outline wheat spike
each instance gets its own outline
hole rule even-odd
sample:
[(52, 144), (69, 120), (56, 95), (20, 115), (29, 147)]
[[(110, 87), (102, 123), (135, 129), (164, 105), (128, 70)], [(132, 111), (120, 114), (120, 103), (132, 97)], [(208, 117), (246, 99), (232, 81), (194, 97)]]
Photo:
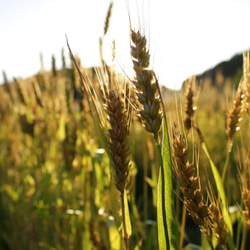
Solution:
[(52, 55), (52, 73), (55, 78), (57, 74), (56, 64), (56, 60), (54, 55)]
[(250, 115), (250, 52), (248, 51), (247, 51), (243, 53), (243, 77), (245, 92), (245, 103), (244, 101), (245, 108), (244, 108), (249, 117)]
[(111, 15), (112, 14), (113, 2), (111, 2), (109, 6), (109, 7), (105, 21), (104, 31), (104, 35), (106, 35), (109, 28)]
[(9, 97), (12, 103), (14, 103), (14, 99), (10, 83), (8, 80), (7, 76), (5, 71), (2, 72), (4, 80), (4, 81), (3, 85), (6, 92), (7, 93), (9, 94)]
[(241, 195), (244, 206), (244, 210), (242, 211), (244, 218), (244, 225), (247, 230), (250, 230), (250, 172), (249, 163), (246, 162), (238, 168), (239, 174), (239, 182), (241, 186)]
[(190, 129), (192, 125), (192, 121), (194, 113), (196, 109), (196, 108), (194, 105), (193, 96), (194, 98), (194, 85), (197, 77), (193, 76), (192, 77), (188, 79), (185, 96), (186, 100), (185, 108), (185, 112), (186, 116), (184, 120), (184, 125), (187, 130), (189, 130)]
[(239, 129), (239, 123), (241, 119), (241, 115), (243, 106), (244, 96), (244, 91), (242, 87), (242, 79), (238, 87), (236, 97), (234, 101), (233, 102), (233, 107), (228, 111), (227, 118), (227, 122), (226, 133), (228, 137), (228, 150), (231, 151), (232, 147), (232, 143), (234, 135)]
[(28, 104), (26, 102), (26, 94), (24, 89), (23, 82), (21, 84), (21, 81), (17, 79), (13, 79), (15, 80), (17, 95), (18, 93), (19, 101), (24, 105)]
[(126, 143), (128, 132), (128, 124), (126, 110), (124, 107), (124, 104), (119, 95), (118, 95), (112, 90), (110, 90), (107, 99), (107, 106), (106, 108), (109, 122), (111, 127), (108, 132), (109, 138), (109, 147), (115, 170), (116, 187), (120, 192), (124, 192), (126, 184), (126, 180), (129, 172), (130, 167), (129, 162), (129, 151), (128, 147)]
[(36, 80), (35, 78), (34, 78), (31, 83), (32, 85), (36, 100), (36, 102), (39, 106), (43, 108), (44, 106), (42, 100), (42, 96), (41, 91), (39, 85)]
[(209, 216), (211, 220), (212, 225), (212, 229), (219, 244), (221, 244), (221, 245), (224, 250), (227, 249), (228, 233), (228, 229), (225, 222), (223, 215), (222, 215), (214, 202), (212, 202), (209, 207), (208, 212), (209, 210)]
[(62, 65), (62, 70), (64, 74), (64, 76), (67, 76), (67, 72), (66, 61), (65, 56), (64, 49), (63, 47), (61, 51)]
[(243, 212), (243, 214), (245, 218), (244, 225), (246, 229), (250, 230), (250, 191), (247, 187), (243, 188), (242, 193), (242, 198), (244, 203), (245, 209)]
[(176, 175), (179, 180), (181, 188), (184, 198), (184, 203), (187, 209), (192, 217), (193, 221), (198, 225), (203, 233), (205, 233), (206, 237), (209, 238), (211, 233), (209, 227), (208, 212), (208, 208), (207, 204), (203, 199), (199, 185), (199, 181), (197, 176), (194, 176), (196, 170), (193, 164), (190, 164), (187, 158), (187, 150), (185, 147), (185, 140), (180, 136), (174, 135), (174, 141), (173, 145), (176, 164)]
[(133, 65), (133, 68), (135, 72), (135, 80), (132, 80), (133, 85), (139, 102), (141, 104), (138, 110), (138, 115), (141, 120), (143, 125), (147, 131), (153, 134), (157, 142), (162, 121), (163, 114), (160, 108), (160, 98), (158, 93), (157, 95), (158, 87), (158, 83), (153, 70), (149, 69), (149, 63), (150, 55), (147, 49), (147, 40), (145, 36), (142, 36), (140, 32), (136, 32), (133, 30), (131, 30), (131, 53)]

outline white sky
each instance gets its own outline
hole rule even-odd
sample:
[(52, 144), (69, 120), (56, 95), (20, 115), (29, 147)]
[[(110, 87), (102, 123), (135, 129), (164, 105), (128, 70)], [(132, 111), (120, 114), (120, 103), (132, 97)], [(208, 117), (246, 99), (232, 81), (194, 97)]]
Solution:
[[(109, 31), (104, 41), (105, 55), (108, 61), (111, 55), (112, 40), (116, 40), (118, 67), (130, 73), (129, 36), (129, 26), (127, 2), (132, 16), (132, 25), (137, 29), (138, 11), (140, 18), (141, 26), (149, 40), (152, 64), (161, 83), (171, 88), (179, 88), (184, 79), (194, 74), (200, 73), (222, 61), (230, 58), (236, 53), (250, 48), (250, 1), (237, 0), (212, 0), (208, 1), (198, 0), (138, 0), (138, 10), (134, 0), (114, 0), (114, 7)], [(40, 52), (42, 52), (46, 71), (50, 70), (52, 53), (56, 56), (57, 68), (61, 67), (61, 49), (65, 47), (65, 53), (68, 57), (65, 35), (67, 35), (73, 53), (79, 55), (83, 66), (99, 65), (99, 38), (103, 33), (104, 23), (110, 1), (111, 0), (0, 0), (0, 70), (5, 70), (9, 79), (16, 77), (28, 77), (38, 72), (40, 68)], [(66, 63), (70, 63), (69, 56)], [(0, 82), (4, 82), (1, 75)]]

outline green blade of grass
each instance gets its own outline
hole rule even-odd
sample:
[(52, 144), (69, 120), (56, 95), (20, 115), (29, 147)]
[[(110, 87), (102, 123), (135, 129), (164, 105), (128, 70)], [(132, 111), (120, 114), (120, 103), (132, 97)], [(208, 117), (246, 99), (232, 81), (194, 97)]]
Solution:
[[(177, 240), (176, 219), (174, 209), (173, 184), (172, 186), (172, 171), (171, 152), (167, 127), (167, 122), (166, 117), (164, 114), (163, 127), (163, 139), (162, 150), (160, 146), (161, 145), (157, 145), (158, 152), (160, 156), (161, 160), (161, 167), (159, 175), (158, 192), (158, 208), (157, 212), (158, 226), (158, 233), (159, 245), (160, 249), (166, 249), (166, 248), (162, 248), (161, 244), (163, 244), (163, 247), (167, 244), (167, 249), (177, 249)], [(164, 245), (164, 241), (166, 242)]]
[[(162, 148), (157, 144), (158, 153), (160, 157), (160, 161), (161, 165), (159, 173), (159, 178), (157, 200), (158, 209), (157, 207), (158, 230), (158, 236), (159, 244), (165, 240), (166, 244), (168, 249), (178, 249), (176, 218), (174, 210), (174, 199), (173, 195), (172, 174), (171, 147), (170, 147), (169, 136), (167, 122), (166, 111), (163, 99), (158, 81), (156, 75), (155, 76), (156, 82), (160, 98), (163, 111), (163, 133)], [(163, 249), (160, 244), (160, 249)]]
[(168, 231), (170, 238), (170, 245), (171, 249), (177, 249), (177, 233), (176, 222), (176, 218), (174, 210), (174, 202), (172, 176), (172, 166), (171, 155), (171, 151), (168, 132), (166, 116), (164, 114), (164, 118), (163, 122), (164, 126), (163, 137), (163, 145), (162, 149), (163, 165), (164, 176), (165, 196), (165, 203), (166, 215), (167, 219)]
[[(166, 235), (168, 238), (168, 234), (166, 234), (165, 229), (167, 230), (166, 220), (164, 205), (163, 192), (162, 181), (162, 177), (161, 168), (159, 171), (158, 187), (157, 196), (157, 221), (158, 239), (159, 249), (160, 249), (164, 250), (169, 249), (169, 243), (167, 238), (166, 240)], [(168, 247), (167, 249), (167, 245), (168, 243)]]

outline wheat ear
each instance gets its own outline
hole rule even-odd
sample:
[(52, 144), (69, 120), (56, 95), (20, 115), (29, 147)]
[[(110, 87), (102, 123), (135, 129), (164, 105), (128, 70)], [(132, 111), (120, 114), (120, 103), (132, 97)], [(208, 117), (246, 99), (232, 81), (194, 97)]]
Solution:
[(244, 104), (246, 113), (250, 116), (250, 52), (248, 51), (247, 51), (243, 53), (243, 76), (245, 92), (245, 100)]
[(109, 6), (109, 7), (105, 21), (104, 31), (104, 35), (106, 35), (109, 28), (111, 15), (112, 14), (113, 2), (111, 2)]
[(250, 177), (249, 166), (247, 163), (242, 166), (244, 166), (242, 170), (240, 168), (239, 170), (239, 174), (241, 186), (241, 191), (242, 199), (244, 204), (245, 210), (243, 210), (244, 220), (244, 225), (247, 230), (250, 230), (250, 190), (249, 185), (250, 187), (250, 181), (249, 183)]
[(200, 228), (203, 233), (204, 233), (208, 239), (211, 233), (209, 227), (208, 212), (208, 208), (207, 204), (204, 200), (201, 193), (201, 189), (199, 187), (199, 180), (197, 176), (193, 176), (196, 170), (193, 164), (190, 164), (187, 158), (187, 148), (185, 148), (185, 141), (181, 135), (174, 135), (174, 141), (173, 145), (176, 164), (176, 175), (179, 180), (181, 188), (184, 198), (184, 203), (193, 220)]
[(245, 209), (243, 212), (243, 214), (245, 218), (244, 225), (246, 229), (250, 230), (250, 190), (248, 188), (244, 188), (242, 191), (242, 198), (244, 203)]
[(147, 48), (147, 41), (146, 37), (141, 35), (140, 31), (136, 32), (133, 30), (131, 30), (131, 53), (133, 65), (133, 68), (135, 72), (135, 78), (132, 82), (139, 102), (141, 104), (138, 110), (138, 115), (143, 125), (147, 131), (153, 134), (156, 141), (158, 141), (159, 135), (159, 131), (161, 126), (163, 114), (160, 108), (160, 99), (157, 84), (158, 84), (153, 70), (149, 69), (150, 61), (150, 56), (149, 52)]
[(214, 202), (212, 202), (209, 207), (208, 212), (209, 210), (209, 216), (211, 220), (211, 226), (214, 234), (219, 244), (221, 244), (221, 245), (224, 250), (227, 249), (228, 233), (228, 229), (225, 222), (223, 215), (220, 212), (218, 208)]
[(241, 119), (241, 115), (243, 106), (244, 96), (244, 91), (242, 85), (242, 79), (238, 87), (236, 97), (234, 101), (233, 102), (233, 107), (228, 111), (227, 118), (227, 122), (226, 133), (228, 137), (228, 151), (230, 152), (232, 148), (232, 144), (233, 138), (237, 130), (238, 132), (239, 128), (239, 123)]
[(114, 90), (110, 90), (107, 97), (107, 104), (106, 108), (109, 122), (111, 127), (108, 132), (109, 138), (109, 147), (115, 170), (116, 187), (121, 193), (125, 191), (126, 181), (129, 171), (130, 167), (129, 162), (129, 150), (127, 145), (128, 125), (126, 110), (120, 96), (116, 94)]
[(193, 76), (192, 77), (188, 79), (185, 96), (186, 101), (185, 108), (185, 112), (186, 116), (184, 120), (184, 125), (187, 130), (189, 130), (192, 126), (192, 121), (194, 113), (196, 109), (196, 106), (194, 106), (194, 100), (193, 102), (194, 92), (194, 85), (197, 77)]

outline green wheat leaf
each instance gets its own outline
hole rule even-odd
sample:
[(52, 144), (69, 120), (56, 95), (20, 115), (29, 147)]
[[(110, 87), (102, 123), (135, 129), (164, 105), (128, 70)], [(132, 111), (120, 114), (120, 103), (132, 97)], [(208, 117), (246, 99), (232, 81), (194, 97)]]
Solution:
[[(163, 215), (164, 211), (164, 202), (163, 198), (162, 181), (162, 177), (161, 170), (160, 168), (159, 175), (158, 185), (157, 200), (157, 222), (158, 236), (158, 240), (159, 248), (163, 250), (166, 250), (167, 248), (166, 243), (167, 245), (166, 236), (164, 221), (166, 225), (165, 216)], [(167, 231), (167, 228), (166, 229)], [(169, 250), (169, 247), (168, 248)]]
[(174, 210), (174, 202), (172, 180), (172, 171), (171, 152), (167, 127), (167, 122), (166, 117), (164, 114), (163, 127), (163, 138), (162, 151), (159, 144), (157, 147), (159, 153), (161, 156), (161, 169), (159, 174), (158, 193), (158, 209), (157, 213), (158, 223), (158, 236), (160, 250), (161, 249), (177, 249), (177, 237), (176, 222), (176, 218)]

